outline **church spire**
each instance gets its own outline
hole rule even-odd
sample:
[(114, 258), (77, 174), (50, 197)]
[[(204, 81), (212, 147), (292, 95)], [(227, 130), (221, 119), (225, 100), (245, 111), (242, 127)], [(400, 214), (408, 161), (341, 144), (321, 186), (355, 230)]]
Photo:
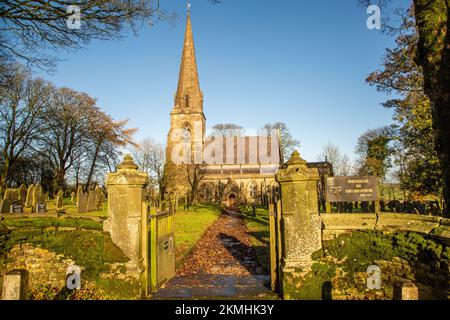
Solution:
[(190, 14), (190, 2), (188, 5), (188, 10), (185, 36), (184, 41), (182, 57), (180, 68), (179, 78), (177, 91), (175, 97), (175, 107), (178, 111), (187, 112), (197, 111), (202, 113), (203, 109), (203, 96), (200, 89), (196, 59), (192, 28)]

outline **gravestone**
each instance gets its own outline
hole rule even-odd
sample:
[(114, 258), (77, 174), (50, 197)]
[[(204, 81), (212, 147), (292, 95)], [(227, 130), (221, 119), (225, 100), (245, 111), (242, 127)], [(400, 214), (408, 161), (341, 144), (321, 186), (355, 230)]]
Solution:
[(97, 199), (96, 206), (96, 210), (100, 210), (102, 207), (104, 199), (104, 195), (102, 189), (101, 189), (97, 187), (96, 189), (97, 193)]
[(64, 194), (62, 189), (60, 189), (57, 194), (56, 197), (56, 208), (59, 209), (63, 207), (63, 196)]
[(119, 166), (117, 172), (108, 174), (106, 180), (106, 184), (108, 192), (108, 217), (103, 226), (104, 231), (110, 233), (112, 241), (122, 250), (127, 257), (131, 259), (136, 266), (139, 266), (139, 262), (141, 258), (141, 224), (142, 214), (145, 197), (145, 186), (148, 182), (148, 174), (138, 171), (138, 167), (133, 161), (131, 156), (127, 155)]
[(77, 209), (78, 213), (84, 213), (88, 212), (88, 193), (84, 192), (82, 187), (80, 186), (78, 187), (77, 196)]
[(10, 208), (11, 204), (8, 200), (4, 199), (0, 200), (0, 213), (9, 213)]
[(26, 201), (27, 193), (27, 189), (25, 184), (23, 184), (19, 187), (18, 192), (18, 201), (23, 205), (25, 205)]
[(404, 279), (402, 280), (396, 281), (394, 284), (393, 299), (396, 300), (419, 300), (419, 295), (417, 286), (411, 281), (409, 280)]
[(38, 202), (39, 203), (44, 202), (42, 188), (40, 184), (37, 184), (34, 189), (33, 191), (32, 202), (32, 207), (36, 210)]
[(35, 184), (31, 184), (28, 188), (26, 197), (25, 206), (29, 207), (32, 206), (32, 200), (35, 186), (33, 185)]
[(9, 188), (7, 188), (4, 193), (3, 200), (1, 200), (0, 207), (0, 213), (10, 213), (11, 207), (11, 205), (17, 202), (18, 200), (18, 190)]
[(4, 275), (3, 280), (2, 296), (2, 300), (24, 300), (26, 297), (27, 286), (28, 280), (28, 275), (26, 270), (13, 270)]
[(95, 190), (90, 190), (88, 193), (87, 208), (88, 212), (93, 211), (95, 211), (97, 207), (97, 196), (98, 192), (96, 188)]
[(284, 299), (298, 299), (300, 296), (300, 290), (297, 286), (303, 276), (311, 269), (312, 261), (312, 253), (322, 248), (321, 233), (321, 222), (318, 205), (318, 200), (317, 183), (320, 179), (317, 168), (308, 168), (305, 160), (301, 158), (298, 152), (294, 151), (285, 168), (279, 171), (276, 175), (276, 180), (280, 184), (282, 204), (280, 227), (281, 237), (281, 246), (280, 287)]
[(17, 203), (15, 203), (10, 206), (10, 213), (23, 213), (23, 205), (19, 202)]
[(71, 203), (73, 203), (74, 205), (75, 201), (75, 195), (76, 195), (74, 191), (72, 191), (71, 194)]
[(44, 202), (39, 202), (38, 204), (37, 202), (36, 209), (36, 213), (46, 213), (47, 211), (46, 207), (46, 203)]

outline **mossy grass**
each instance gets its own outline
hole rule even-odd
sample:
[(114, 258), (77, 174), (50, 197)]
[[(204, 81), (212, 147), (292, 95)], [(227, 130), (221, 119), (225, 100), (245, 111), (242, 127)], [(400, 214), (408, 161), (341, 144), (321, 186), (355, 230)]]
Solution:
[(74, 260), (76, 264), (85, 268), (83, 276), (90, 280), (96, 280), (100, 273), (109, 271), (108, 263), (119, 262), (126, 262), (129, 260), (113, 242), (108, 233), (96, 233), (81, 231), (55, 231), (30, 230), (23, 229), (19, 230), (13, 230), (10, 234), (5, 246), (5, 250), (9, 251), (13, 245), (20, 243), (29, 243), (65, 256)]
[(4, 225), (8, 227), (21, 228), (36, 228), (59, 227), (69, 227), (86, 229), (97, 230), (102, 230), (103, 227), (102, 222), (94, 221), (90, 219), (79, 218), (63, 217), (59, 218), (45, 217), (23, 217), (25, 218), (4, 219)]

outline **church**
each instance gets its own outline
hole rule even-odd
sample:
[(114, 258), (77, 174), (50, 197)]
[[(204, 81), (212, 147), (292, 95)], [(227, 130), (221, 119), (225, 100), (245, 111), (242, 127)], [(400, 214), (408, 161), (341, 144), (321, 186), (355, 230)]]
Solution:
[[(174, 106), (170, 115), (170, 128), (167, 139), (166, 156), (166, 166), (165, 170), (168, 182), (167, 193), (177, 193), (179, 197), (190, 196), (200, 203), (217, 202), (227, 206), (236, 206), (240, 204), (260, 204), (267, 203), (269, 196), (278, 196), (278, 184), (275, 180), (275, 173), (282, 165), (283, 161), (280, 149), (279, 132), (271, 132), (263, 136), (244, 136), (231, 134), (206, 136), (206, 119), (203, 107), (203, 93), (200, 87), (190, 13), (188, 9), (185, 35), (179, 74), (178, 85), (174, 100)], [(192, 193), (194, 187), (196, 192)]]

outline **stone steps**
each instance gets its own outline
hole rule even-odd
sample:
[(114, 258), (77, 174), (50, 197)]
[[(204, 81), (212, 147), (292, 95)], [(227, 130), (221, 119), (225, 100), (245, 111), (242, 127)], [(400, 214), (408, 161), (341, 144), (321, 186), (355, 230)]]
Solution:
[(273, 293), (267, 285), (270, 283), (270, 277), (258, 275), (250, 276), (220, 275), (202, 274), (179, 276), (170, 281), (150, 298), (155, 300), (164, 299), (197, 299), (201, 300), (206, 299), (278, 299), (277, 295)]

